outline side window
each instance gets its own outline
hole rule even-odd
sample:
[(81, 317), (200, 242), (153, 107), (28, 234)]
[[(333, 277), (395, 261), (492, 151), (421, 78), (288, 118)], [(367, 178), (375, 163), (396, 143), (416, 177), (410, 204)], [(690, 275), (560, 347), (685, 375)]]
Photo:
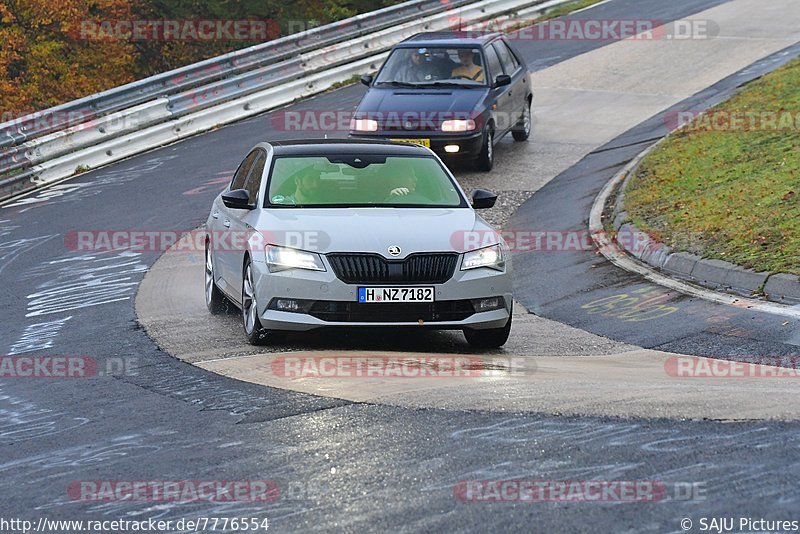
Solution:
[(232, 190), (240, 189), (244, 188), (245, 181), (248, 175), (254, 161), (259, 152), (258, 150), (254, 150), (248, 155), (240, 165), (233, 177), (230, 188)]
[(496, 49), (506, 74), (512, 75), (519, 67), (519, 63), (503, 41), (502, 40), (498, 40), (493, 43), (493, 45)]
[(487, 62), (489, 70), (490, 76), (486, 78), (493, 84), (494, 80), (498, 75), (503, 73), (499, 57), (493, 46), (490, 45), (486, 48), (485, 52)]
[(261, 150), (258, 151), (258, 156), (251, 168), (244, 188), (247, 189), (249, 196), (249, 201), (252, 205), (256, 203), (266, 160), (266, 156)]

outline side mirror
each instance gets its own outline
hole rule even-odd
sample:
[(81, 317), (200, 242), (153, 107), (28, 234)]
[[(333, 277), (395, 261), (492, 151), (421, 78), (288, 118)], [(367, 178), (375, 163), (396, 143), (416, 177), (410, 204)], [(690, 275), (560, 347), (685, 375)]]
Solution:
[(498, 195), (490, 191), (481, 189), (477, 189), (472, 192), (472, 207), (475, 209), (486, 209), (491, 208), (495, 205)]
[(372, 84), (373, 78), (371, 75), (367, 74), (368, 75), (362, 75), (360, 79), (361, 83), (366, 86), (368, 87)]
[(222, 199), (225, 206), (232, 209), (246, 209), (250, 210), (255, 208), (249, 203), (249, 192), (245, 189), (238, 189), (222, 193)]
[(511, 82), (511, 76), (506, 74), (501, 74), (496, 77), (495, 82), (495, 87), (499, 87), (509, 85)]

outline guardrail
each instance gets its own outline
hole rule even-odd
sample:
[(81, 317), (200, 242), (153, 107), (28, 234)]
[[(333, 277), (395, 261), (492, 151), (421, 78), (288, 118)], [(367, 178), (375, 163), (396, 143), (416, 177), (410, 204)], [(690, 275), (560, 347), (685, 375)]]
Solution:
[[(230, 53), (74, 101), (13, 121), (0, 124), (0, 201), (74, 175), (77, 171), (97, 167), (278, 106), (322, 91), (359, 73), (376, 70), (394, 44), (418, 32), (452, 29), (459, 20), (472, 22), (489, 20), (524, 8), (527, 14), (540, 12), (575, 0), (452, 0), (445, 3), (438, 0), (414, 0)], [(51, 121), (36, 121), (41, 116), (56, 117)]]

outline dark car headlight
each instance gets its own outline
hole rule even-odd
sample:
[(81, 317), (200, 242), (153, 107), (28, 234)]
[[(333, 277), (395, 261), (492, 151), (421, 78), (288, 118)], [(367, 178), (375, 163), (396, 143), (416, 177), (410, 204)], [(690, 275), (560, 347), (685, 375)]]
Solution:
[(366, 119), (364, 118), (360, 119), (352, 118), (350, 124), (350, 129), (354, 131), (362, 131), (373, 132), (378, 130), (378, 121), (371, 119)]
[(465, 132), (474, 130), (476, 127), (476, 122), (472, 119), (454, 119), (452, 120), (447, 120), (443, 121), (441, 127), (442, 131), (447, 132)]

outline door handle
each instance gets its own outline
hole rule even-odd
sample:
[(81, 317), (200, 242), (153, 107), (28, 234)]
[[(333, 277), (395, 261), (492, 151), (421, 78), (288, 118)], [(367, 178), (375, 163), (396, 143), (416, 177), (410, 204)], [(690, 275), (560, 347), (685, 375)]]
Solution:
[(231, 225), (231, 221), (229, 219), (225, 219), (223, 223), (223, 225), (227, 228), (229, 228)]

